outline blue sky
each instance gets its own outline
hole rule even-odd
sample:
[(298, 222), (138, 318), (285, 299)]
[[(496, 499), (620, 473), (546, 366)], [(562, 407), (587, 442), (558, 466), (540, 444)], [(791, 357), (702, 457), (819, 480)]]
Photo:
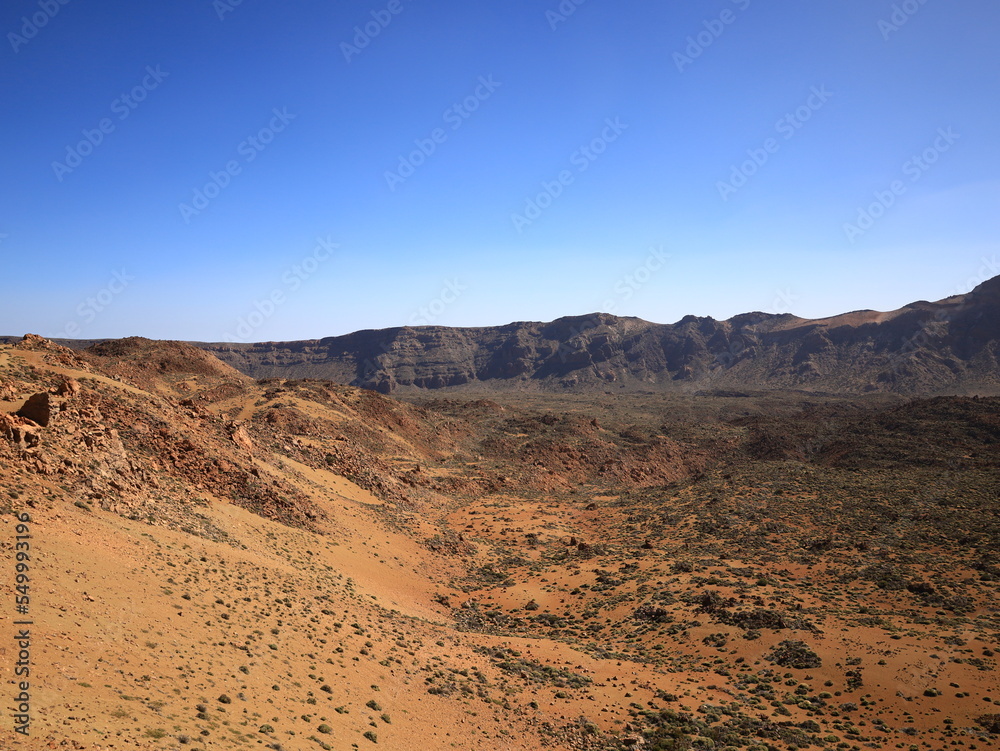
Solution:
[(915, 299), (940, 299), (1000, 272), (1000, 57), (996, 53), (1000, 8), (993, 0), (765, 2), (761, 0), (697, 0), (690, 2), (379, 0), (374, 2), (154, 1), (11, 0), (0, 13), (0, 93), (4, 106), (0, 179), (0, 254), (4, 269), (0, 333), (92, 338), (134, 335), (212, 341), (310, 338), (405, 324), (488, 325), (605, 311), (666, 323), (690, 313), (723, 318), (752, 309), (817, 317), (860, 308), (892, 309)]

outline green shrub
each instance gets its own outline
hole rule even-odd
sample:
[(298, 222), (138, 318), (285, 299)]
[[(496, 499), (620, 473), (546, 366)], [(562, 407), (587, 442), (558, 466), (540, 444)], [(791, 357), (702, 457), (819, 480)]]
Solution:
[(821, 667), (821, 658), (802, 641), (784, 640), (765, 658), (783, 667), (799, 669), (807, 669)]

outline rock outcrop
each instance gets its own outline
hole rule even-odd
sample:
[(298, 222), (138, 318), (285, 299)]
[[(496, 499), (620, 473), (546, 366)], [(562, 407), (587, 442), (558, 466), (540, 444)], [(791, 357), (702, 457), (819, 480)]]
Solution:
[(36, 425), (31, 424), (28, 420), (4, 413), (0, 413), (0, 436), (12, 444), (23, 449), (33, 448), (38, 445), (40, 439)]
[(50, 422), (52, 414), (52, 404), (51, 395), (47, 392), (41, 392), (32, 395), (18, 411), (16, 414), (33, 422), (42, 427), (47, 427)]

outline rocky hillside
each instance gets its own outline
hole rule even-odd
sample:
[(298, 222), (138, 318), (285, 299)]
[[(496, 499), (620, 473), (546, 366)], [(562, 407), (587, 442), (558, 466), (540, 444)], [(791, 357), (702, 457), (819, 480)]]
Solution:
[[(0, 725), (0, 749), (328, 751), (343, 748), (618, 751), (663, 749), (994, 748), (999, 744), (1000, 557), (1000, 399), (956, 397), (910, 400), (879, 393), (851, 399), (807, 393), (547, 395), (506, 391), (488, 399), (431, 393), (415, 404), (342, 384), (273, 378), (255, 381), (189, 344), (130, 338), (74, 351), (31, 335), (0, 348), (0, 518), (7, 519), (0, 554), (13, 573), (17, 523), (31, 531), (24, 616), (30, 619), (29, 738)], [(14, 647), (0, 645), (0, 678), (13, 681)]]
[(907, 394), (950, 392), (1000, 392), (1000, 280), (998, 276), (967, 294), (932, 303), (919, 301), (892, 312), (859, 311), (820, 320), (806, 320), (789, 315), (745, 314), (723, 321), (691, 316), (669, 325), (601, 314), (560, 319), (550, 323), (522, 322), (487, 328), (408, 327), (366, 331), (319, 340), (249, 344), (198, 344), (241, 372), (257, 377), (322, 378), (388, 393), (418, 389), (521, 390), (600, 392), (607, 390), (791, 389), (798, 388), (839, 393), (888, 392)]

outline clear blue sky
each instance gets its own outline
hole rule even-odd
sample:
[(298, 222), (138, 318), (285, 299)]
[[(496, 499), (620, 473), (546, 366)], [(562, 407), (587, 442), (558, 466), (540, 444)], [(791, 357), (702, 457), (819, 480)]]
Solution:
[[(897, 4), (875, 0), (625, 2), (408, 0), (349, 2), (63, 0), (10, 0), (0, 12), (0, 149), (0, 256), (3, 262), (0, 333), (115, 337), (129, 335), (219, 341), (311, 338), (410, 323), (485, 325), (606, 311), (670, 323), (689, 313), (723, 318), (753, 309), (818, 317), (857, 308), (890, 309), (915, 299), (938, 299), (1000, 272), (993, 264), (1000, 253), (1000, 8), (994, 0), (912, 0)], [(859, 218), (859, 210), (881, 200), (874, 208), (871, 222)]]

